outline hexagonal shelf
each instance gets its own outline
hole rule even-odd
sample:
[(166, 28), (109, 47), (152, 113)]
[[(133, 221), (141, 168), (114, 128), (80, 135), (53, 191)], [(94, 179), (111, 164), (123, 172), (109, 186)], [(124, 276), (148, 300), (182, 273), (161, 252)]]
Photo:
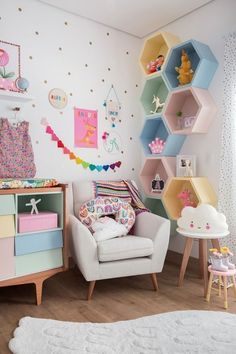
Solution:
[[(162, 196), (164, 188), (169, 178), (175, 176), (176, 166), (176, 161), (175, 157), (149, 157), (151, 158), (146, 158), (142, 169), (140, 173), (140, 181), (143, 188), (146, 196), (159, 199)], [(160, 179), (164, 182), (164, 186), (162, 190), (158, 190), (152, 191), (152, 181), (158, 173)]]
[(154, 34), (145, 40), (145, 42), (143, 48), (141, 52), (140, 61), (141, 66), (143, 70), (146, 75), (154, 76), (157, 73), (155, 72), (151, 74), (148, 73), (147, 65), (152, 61), (156, 60), (156, 59), (159, 55), (163, 55), (165, 59), (165, 61), (161, 69), (161, 72), (164, 66), (170, 50), (170, 48), (179, 43), (180, 43), (180, 38), (170, 33), (164, 32), (161, 32)]
[(182, 201), (178, 196), (182, 191), (188, 191), (191, 202), (196, 206), (202, 203), (207, 203), (216, 206), (217, 202), (217, 197), (212, 187), (207, 178), (203, 177), (194, 177), (190, 178), (184, 177), (175, 177), (170, 180), (167, 184), (165, 189), (163, 193), (163, 198), (162, 200), (166, 211), (170, 219), (176, 220), (180, 217), (182, 209), (185, 207)]
[[(156, 115), (155, 117), (150, 119), (146, 119), (141, 133), (140, 138), (145, 155), (149, 157), (166, 156), (176, 156), (180, 151), (187, 135), (170, 134), (169, 130), (166, 126), (161, 116)], [(159, 138), (166, 142), (165, 143), (163, 150), (160, 154), (152, 154), (149, 145), (155, 138)]]
[(177, 78), (178, 74), (175, 69), (175, 67), (179, 67), (181, 64), (181, 55), (182, 49), (185, 49), (191, 62), (192, 69), (194, 73), (193, 78), (190, 84), (184, 86), (185, 87), (189, 86), (193, 86), (206, 89), (208, 88), (216, 70), (218, 66), (218, 62), (213, 54), (211, 50), (207, 45), (202, 43), (195, 40), (190, 40), (173, 47), (171, 50), (165, 67), (164, 76), (170, 88), (173, 89), (183, 87), (183, 86), (179, 86), (179, 82)]
[(171, 132), (175, 134), (182, 134), (203, 133), (207, 132), (212, 120), (216, 114), (217, 108), (210, 94), (207, 90), (202, 89), (193, 87), (189, 87), (176, 91), (171, 92), (166, 103), (165, 109), (163, 113), (163, 116)]
[[(163, 109), (163, 105), (165, 102), (169, 91), (167, 86), (161, 74), (160, 73), (157, 77), (146, 80), (140, 100), (144, 109), (146, 115), (151, 116), (154, 114), (160, 113)], [(156, 105), (154, 101), (154, 96), (158, 96), (159, 99), (162, 106), (158, 108), (157, 112), (153, 113), (155, 111)]]

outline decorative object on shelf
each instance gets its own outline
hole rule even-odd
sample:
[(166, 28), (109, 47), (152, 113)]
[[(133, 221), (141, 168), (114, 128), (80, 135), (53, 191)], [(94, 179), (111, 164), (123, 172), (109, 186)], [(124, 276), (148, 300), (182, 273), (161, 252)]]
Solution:
[(91, 172), (92, 171), (96, 171), (100, 172), (103, 171), (107, 172), (109, 169), (114, 170), (116, 169), (114, 168), (120, 168), (120, 167), (122, 163), (121, 161), (117, 161), (113, 163), (109, 164), (98, 165), (91, 163), (90, 163), (75, 155), (70, 149), (66, 147), (62, 140), (57, 136), (52, 128), (49, 124), (46, 118), (42, 118), (41, 123), (45, 128), (46, 133), (51, 135), (52, 141), (54, 141), (57, 143), (57, 147), (61, 149), (65, 155), (67, 155), (70, 160), (74, 160), (75, 164), (83, 166), (85, 169), (89, 168)]
[(155, 73), (153, 72), (159, 71), (161, 70), (163, 63), (164, 65), (164, 59), (165, 61), (164, 55), (158, 55), (157, 59), (156, 60), (152, 60), (148, 63), (146, 69), (147, 67), (147, 69), (148, 74)]
[(29, 86), (29, 82), (26, 78), (18, 77), (15, 81), (15, 85), (17, 89), (21, 92), (26, 92)]
[(0, 89), (14, 91), (19, 91), (15, 83), (15, 79), (20, 76), (20, 45), (15, 44), (8, 42), (7, 42), (0, 40)]
[(74, 143), (76, 147), (89, 148), (97, 148), (97, 110), (84, 109), (78, 108), (74, 108)]
[(234, 257), (233, 256), (233, 254), (227, 246), (224, 246), (220, 248), (220, 251), (223, 256), (223, 264), (227, 266), (229, 270), (230, 269), (236, 269), (235, 264), (234, 264), (230, 262), (230, 258)]
[(31, 212), (31, 214), (34, 214), (34, 212), (37, 214), (39, 214), (37, 206), (38, 203), (41, 202), (41, 199), (36, 200), (35, 198), (31, 198), (29, 203), (24, 204), (27, 206), (31, 206), (32, 207)]
[(164, 141), (161, 139), (157, 137), (157, 138), (150, 143), (148, 145), (153, 155), (154, 154), (161, 154), (163, 150), (165, 145), (165, 141)]
[(176, 115), (178, 118), (178, 123), (177, 125), (179, 130), (186, 129), (192, 127), (194, 122), (195, 118), (194, 116), (187, 116), (183, 117), (183, 115), (182, 111), (178, 111), (176, 114)]
[(191, 191), (187, 189), (184, 189), (184, 190), (180, 192), (177, 196), (177, 198), (179, 198), (181, 200), (184, 207), (191, 206), (191, 207), (195, 207), (196, 205), (195, 201), (193, 200), (193, 196)]
[(191, 177), (196, 176), (196, 156), (194, 155), (179, 155), (177, 156), (176, 167), (176, 175), (179, 177)]
[(122, 141), (120, 136), (118, 133), (111, 131), (107, 132), (104, 132), (102, 136), (103, 144), (105, 151), (111, 154), (116, 154), (121, 152), (122, 148)]
[(179, 80), (179, 85), (184, 85), (189, 84), (192, 80), (194, 72), (193, 73), (191, 62), (189, 59), (187, 52), (184, 50), (186, 49), (182, 49), (181, 62), (181, 66), (179, 67), (175, 67), (176, 72), (180, 75), (177, 76), (178, 82)]
[(224, 265), (223, 262), (223, 257), (222, 253), (221, 253), (215, 248), (211, 248), (213, 249), (209, 249), (210, 257), (211, 269), (219, 271), (222, 271), (227, 272), (229, 270), (228, 266)]
[(161, 179), (159, 174), (156, 174), (155, 178), (151, 181), (151, 188), (152, 186), (151, 191), (154, 192), (161, 193), (161, 192), (164, 188), (165, 182)]
[(61, 89), (57, 88), (53, 88), (49, 93), (48, 98), (49, 101), (52, 106), (57, 109), (62, 109), (66, 107), (68, 101), (67, 94)]
[(224, 234), (224, 233), (228, 234), (228, 227), (225, 215), (217, 211), (218, 210), (211, 205), (207, 204), (199, 204), (196, 208), (188, 206), (181, 211), (181, 217), (177, 221), (178, 226), (183, 230), (188, 231), (192, 233), (203, 233), (207, 235), (216, 234)]
[(119, 113), (121, 109), (121, 104), (118, 98), (118, 96), (115, 89), (113, 85), (111, 85), (106, 98), (104, 101), (103, 105), (106, 109), (106, 116), (109, 121), (111, 121), (112, 127), (114, 128), (119, 120)]
[(158, 96), (153, 95), (153, 99), (152, 104), (155, 104), (155, 109), (154, 111), (150, 110), (150, 113), (153, 114), (157, 113), (160, 108), (162, 109), (162, 107), (163, 107), (165, 103), (163, 102), (164, 103), (160, 103), (160, 100)]

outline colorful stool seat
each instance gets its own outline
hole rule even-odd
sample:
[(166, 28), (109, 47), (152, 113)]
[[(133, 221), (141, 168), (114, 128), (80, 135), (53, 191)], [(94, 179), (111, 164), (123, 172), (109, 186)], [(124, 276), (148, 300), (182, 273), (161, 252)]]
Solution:
[(227, 277), (231, 277), (233, 283), (234, 293), (236, 297), (236, 284), (235, 279), (236, 269), (231, 269), (227, 271), (220, 271), (212, 269), (212, 268), (211, 264), (208, 268), (208, 270), (210, 273), (207, 292), (206, 297), (206, 301), (210, 301), (211, 290), (212, 288), (213, 276), (218, 276), (219, 283), (218, 281), (219, 287), (219, 296), (221, 296), (221, 288), (222, 280), (223, 278), (224, 294), (224, 308), (226, 309), (228, 308), (227, 289)]

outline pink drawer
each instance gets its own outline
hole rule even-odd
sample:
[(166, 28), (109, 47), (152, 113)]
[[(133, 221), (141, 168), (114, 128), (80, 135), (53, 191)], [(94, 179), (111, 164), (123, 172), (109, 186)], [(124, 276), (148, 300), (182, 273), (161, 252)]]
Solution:
[(58, 217), (57, 213), (50, 212), (44, 211), (46, 212), (40, 212), (39, 214), (21, 213), (18, 214), (18, 232), (21, 233), (31, 232), (35, 231), (53, 229), (53, 228), (57, 228), (58, 222)]
[(0, 280), (10, 278), (14, 276), (15, 274), (14, 250), (14, 237), (6, 237), (8, 238), (4, 238), (0, 239)]

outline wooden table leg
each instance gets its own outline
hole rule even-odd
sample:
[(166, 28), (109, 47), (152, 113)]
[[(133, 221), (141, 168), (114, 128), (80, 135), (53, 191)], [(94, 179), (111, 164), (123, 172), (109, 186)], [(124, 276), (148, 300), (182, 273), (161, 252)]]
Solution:
[(192, 249), (193, 239), (194, 238), (186, 237), (185, 246), (183, 255), (182, 262), (180, 270), (178, 286), (182, 286), (183, 284), (184, 277), (185, 273), (189, 258)]
[(206, 301), (209, 302), (210, 300), (211, 291), (212, 287), (213, 274), (211, 271), (210, 276), (210, 278), (209, 279), (207, 292), (206, 297)]
[(219, 239), (211, 239), (212, 244), (213, 248), (216, 248), (219, 252), (220, 250), (220, 246)]
[(205, 298), (207, 293), (208, 279), (208, 266), (207, 268), (208, 260), (208, 254), (207, 243), (207, 239), (199, 239), (201, 250), (201, 256), (200, 263), (203, 275), (204, 289), (204, 296)]
[(199, 238), (199, 274), (201, 279), (203, 279), (204, 271), (204, 266), (202, 261), (203, 259), (203, 249), (201, 240)]

